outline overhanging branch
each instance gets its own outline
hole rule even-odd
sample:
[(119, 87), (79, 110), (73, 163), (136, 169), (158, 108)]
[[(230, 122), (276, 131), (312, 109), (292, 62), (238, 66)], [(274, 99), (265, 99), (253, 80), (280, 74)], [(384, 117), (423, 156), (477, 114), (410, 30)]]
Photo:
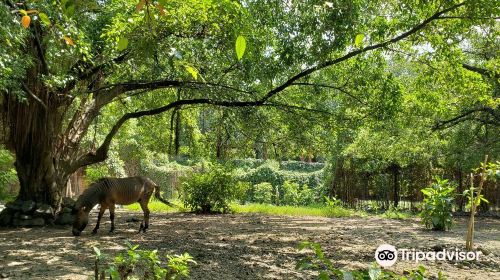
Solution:
[(131, 119), (160, 114), (170, 110), (171, 109), (189, 105), (193, 105), (204, 104), (225, 107), (238, 107), (261, 106), (265, 104), (262, 100), (252, 101), (220, 101), (209, 99), (202, 99), (179, 100), (172, 102), (162, 107), (158, 108), (130, 113), (123, 115), (115, 124), (111, 130), (107, 135), (104, 141), (95, 153), (88, 153), (84, 155), (71, 164), (70, 172), (72, 172), (84, 166), (103, 161), (107, 158), (108, 151), (112, 140), (120, 128), (127, 120)]
[(427, 26), (430, 23), (438, 19), (443, 15), (460, 7), (466, 4), (462, 2), (437, 12), (431, 16), (409, 30), (393, 38), (383, 42), (365, 47), (348, 53), (340, 57), (333, 60), (327, 61), (318, 65), (314, 67), (309, 68), (303, 71), (289, 79), (281, 85), (268, 92), (263, 99), (265, 101), (292, 85), (296, 81), (313, 73), (317, 71), (339, 63), (347, 60), (360, 54), (373, 50), (385, 47), (391, 44), (395, 43), (404, 39), (416, 33)]

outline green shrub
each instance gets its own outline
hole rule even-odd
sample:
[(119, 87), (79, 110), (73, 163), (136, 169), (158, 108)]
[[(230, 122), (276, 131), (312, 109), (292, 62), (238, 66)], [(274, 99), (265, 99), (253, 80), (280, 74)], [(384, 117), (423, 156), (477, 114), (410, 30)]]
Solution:
[(229, 204), (232, 201), (243, 196), (240, 192), (240, 188), (235, 187), (235, 181), (232, 174), (219, 165), (213, 165), (206, 171), (202, 173), (193, 173), (183, 179), (182, 186), (182, 199), (185, 206), (195, 212), (208, 213), (227, 213), (230, 209)]
[(271, 184), (275, 187), (282, 186), (285, 181), (293, 182), (302, 185), (307, 185), (314, 190), (317, 196), (319, 196), (322, 188), (324, 174), (323, 170), (320, 170), (312, 172), (302, 172), (296, 171), (280, 170), (280, 164), (277, 162), (272, 160), (268, 160), (256, 168), (248, 170), (241, 169), (237, 170), (237, 174), (238, 180), (250, 182), (255, 185), (260, 183), (267, 182)]
[(435, 230), (439, 230), (443, 231), (451, 228), (453, 219), (452, 214), (452, 210), (455, 193), (455, 187), (450, 184), (447, 180), (436, 177), (436, 182), (431, 186), (421, 190), (425, 197), (422, 203), (422, 210), (420, 214), (422, 221), (427, 228), (431, 228)]
[(253, 197), (252, 202), (268, 204), (272, 203), (273, 199), (273, 187), (270, 183), (264, 182), (260, 183), (253, 186)]
[(306, 185), (303, 185), (300, 191), (299, 196), (298, 204), (302, 206), (305, 206), (313, 204), (316, 200), (315, 192)]
[(127, 242), (127, 253), (121, 253), (114, 257), (111, 264), (104, 269), (101, 268), (103, 262), (107, 261), (108, 258), (97, 248), (93, 247), (95, 253), (94, 276), (95, 279), (107, 279), (106, 276), (109, 275), (109, 279), (165, 279), (170, 280), (185, 279), (189, 278), (189, 264), (197, 264), (187, 252), (182, 255), (167, 255), (166, 260), (162, 260), (158, 254), (157, 250), (139, 250), (137, 245), (134, 246)]
[(282, 186), (283, 192), (283, 196), (282, 203), (285, 205), (297, 206), (299, 203), (299, 185), (296, 183), (285, 181)]
[(236, 191), (236, 195), (237, 194), (235, 198), (241, 203), (239, 204), (244, 204), (247, 200), (250, 201), (252, 186), (249, 182), (245, 182), (239, 181), (235, 184)]

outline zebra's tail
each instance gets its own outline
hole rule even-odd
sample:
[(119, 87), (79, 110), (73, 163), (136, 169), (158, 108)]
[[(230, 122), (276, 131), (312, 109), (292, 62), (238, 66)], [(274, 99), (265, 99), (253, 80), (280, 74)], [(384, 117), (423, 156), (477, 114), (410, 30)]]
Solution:
[(155, 198), (159, 200), (163, 203), (171, 207), (178, 207), (178, 206), (168, 201), (161, 196), (160, 191), (160, 187), (156, 185), (155, 186)]

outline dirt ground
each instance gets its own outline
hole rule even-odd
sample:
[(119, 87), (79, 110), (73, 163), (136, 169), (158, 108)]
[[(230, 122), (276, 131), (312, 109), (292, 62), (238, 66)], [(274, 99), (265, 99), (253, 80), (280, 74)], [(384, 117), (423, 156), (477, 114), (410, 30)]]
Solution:
[[(70, 227), (21, 229), (0, 229), (0, 277), (12, 279), (89, 279), (93, 273), (93, 246), (97, 246), (106, 254), (113, 255), (124, 248), (127, 240), (148, 249), (157, 249), (162, 253), (178, 254), (184, 252), (190, 253), (199, 264), (192, 268), (192, 279), (314, 279), (313, 274), (295, 271), (296, 262), (307, 253), (296, 250), (298, 244), (305, 240), (319, 242), (326, 254), (337, 266), (351, 269), (366, 268), (374, 261), (374, 251), (380, 244), (387, 243), (400, 248), (413, 248), (425, 250), (463, 248), (467, 221), (461, 217), (451, 232), (435, 232), (426, 230), (415, 220), (392, 220), (373, 217), (365, 218), (330, 218), (267, 216), (255, 214), (221, 215), (197, 215), (182, 213), (152, 213), (150, 232), (138, 235), (139, 222), (125, 222), (132, 217), (141, 218), (141, 213), (122, 211), (117, 214), (116, 233), (108, 234), (109, 220), (106, 213), (99, 233), (93, 237), (90, 233), (96, 218), (96, 213), (92, 214), (91, 222), (80, 238), (72, 237)], [(450, 279), (500, 279), (500, 220), (479, 218), (476, 225), (476, 244), (484, 250), (479, 262), (423, 262), (435, 276), (439, 269)], [(413, 262), (399, 261), (390, 269), (401, 273), (418, 266)]]

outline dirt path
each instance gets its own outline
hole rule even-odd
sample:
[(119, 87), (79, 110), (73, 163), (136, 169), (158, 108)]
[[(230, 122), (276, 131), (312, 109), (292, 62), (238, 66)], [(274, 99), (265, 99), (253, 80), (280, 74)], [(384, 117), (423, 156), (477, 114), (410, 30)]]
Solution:
[[(295, 271), (295, 263), (306, 253), (296, 251), (297, 244), (305, 240), (320, 242), (327, 256), (339, 267), (354, 268), (364, 268), (374, 261), (374, 251), (379, 244), (388, 243), (400, 248), (416, 248), (426, 250), (433, 248), (462, 248), (465, 229), (465, 219), (460, 219), (452, 232), (434, 232), (425, 230), (416, 220), (392, 220), (377, 218), (332, 218), (265, 216), (252, 214), (201, 216), (180, 213), (166, 214), (153, 213), (150, 230), (147, 234), (136, 234), (139, 223), (126, 223), (127, 219), (133, 217), (141, 218), (141, 214), (136, 212), (122, 212), (117, 214), (117, 232), (112, 235), (108, 234), (109, 222), (104, 223), (96, 237), (88, 234), (94, 224), (89, 225), (81, 238), (71, 237), (70, 228), (0, 229), (0, 276), (6, 276), (11, 279), (88, 279), (92, 274), (93, 253), (92, 246), (98, 246), (105, 253), (113, 255), (123, 248), (126, 240), (145, 248), (158, 250), (162, 253), (177, 254), (188, 251), (199, 264), (192, 269), (192, 279), (310, 279), (313, 275)], [(433, 274), (440, 270), (451, 279), (500, 279), (500, 220), (480, 218), (477, 223), (476, 241), (488, 255), (478, 263), (424, 262)], [(411, 262), (399, 262), (390, 269), (400, 272), (419, 266)], [(96, 221), (94, 212), (91, 222)], [(107, 214), (103, 220), (108, 220)]]

